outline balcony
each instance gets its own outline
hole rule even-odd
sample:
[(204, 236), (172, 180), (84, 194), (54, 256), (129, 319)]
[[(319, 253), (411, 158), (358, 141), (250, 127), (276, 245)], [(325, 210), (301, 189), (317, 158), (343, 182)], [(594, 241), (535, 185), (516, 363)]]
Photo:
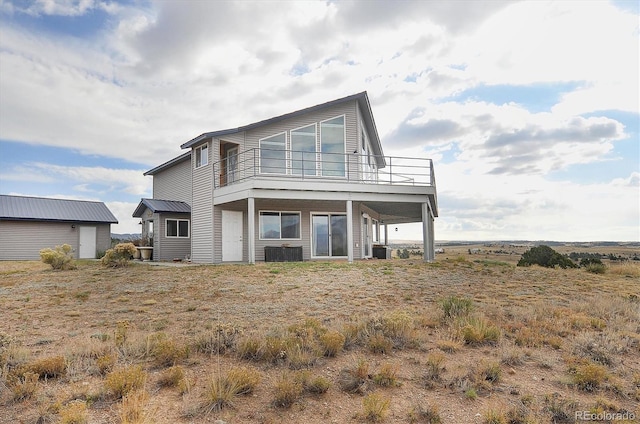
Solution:
[(435, 177), (432, 159), (352, 154), (304, 152), (300, 151), (260, 149), (256, 148), (229, 156), (213, 164), (214, 180), (214, 188), (220, 188), (256, 179), (263, 180), (293, 181), (363, 184), (402, 186), (431, 187), (435, 189)]

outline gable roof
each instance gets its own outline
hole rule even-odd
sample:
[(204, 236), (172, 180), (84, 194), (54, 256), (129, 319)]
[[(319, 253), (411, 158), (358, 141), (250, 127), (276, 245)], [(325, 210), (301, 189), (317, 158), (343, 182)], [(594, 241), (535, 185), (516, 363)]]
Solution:
[(75, 222), (110, 223), (116, 224), (119, 222), (103, 202), (85, 201), (20, 196), (0, 195), (0, 220), (56, 221)]
[(143, 175), (145, 176), (150, 175), (154, 175), (163, 170), (172, 166), (190, 159), (191, 157), (191, 151), (187, 151), (189, 152), (184, 153), (179, 156), (172, 159), (162, 164), (157, 166), (150, 170), (145, 172)]
[(196, 137), (181, 145), (182, 149), (190, 148), (199, 143), (207, 139), (245, 131), (294, 117), (351, 101), (357, 101), (360, 108), (365, 125), (371, 141), (374, 147), (380, 151), (375, 153), (380, 156), (382, 153), (381, 143), (377, 131), (367, 93), (367, 91), (359, 93), (289, 113), (261, 121), (236, 128), (216, 131), (204, 133)]
[(141, 217), (145, 209), (149, 209), (154, 213), (191, 213), (191, 208), (186, 202), (143, 198), (133, 213), (132, 217)]

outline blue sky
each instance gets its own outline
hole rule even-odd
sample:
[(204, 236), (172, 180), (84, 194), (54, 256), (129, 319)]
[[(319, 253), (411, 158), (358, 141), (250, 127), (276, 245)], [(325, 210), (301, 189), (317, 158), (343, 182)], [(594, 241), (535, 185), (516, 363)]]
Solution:
[[(601, 240), (640, 241), (639, 17), (637, 1), (449, 1), (233, 2), (114, 0), (0, 0), (0, 193), (104, 201), (120, 220), (113, 232), (139, 232), (139, 227), (131, 215), (141, 197), (151, 197), (151, 181), (143, 172), (182, 153), (179, 145), (204, 132), (239, 126), (367, 90), (386, 155), (433, 158), (438, 184), (440, 214), (435, 229), (438, 240), (494, 240), (517, 239), (582, 241)], [(411, 240), (416, 228), (406, 224), (391, 236)]]

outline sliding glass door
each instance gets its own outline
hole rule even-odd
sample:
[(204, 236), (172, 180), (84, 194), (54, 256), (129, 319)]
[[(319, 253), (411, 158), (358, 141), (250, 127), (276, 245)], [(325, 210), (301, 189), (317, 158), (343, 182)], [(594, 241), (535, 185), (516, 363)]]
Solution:
[(312, 257), (346, 257), (348, 253), (347, 250), (347, 220), (345, 214), (312, 214)]

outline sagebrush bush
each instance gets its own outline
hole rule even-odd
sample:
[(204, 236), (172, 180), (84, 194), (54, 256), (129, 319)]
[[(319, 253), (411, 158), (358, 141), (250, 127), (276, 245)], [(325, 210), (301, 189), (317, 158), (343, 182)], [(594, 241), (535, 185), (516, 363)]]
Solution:
[(40, 379), (56, 378), (65, 374), (67, 366), (64, 356), (53, 356), (39, 359), (27, 365), (28, 371), (38, 375)]
[(75, 260), (73, 254), (73, 248), (68, 244), (61, 245), (57, 245), (54, 249), (48, 248), (41, 249), (39, 253), (42, 262), (51, 265), (52, 268), (56, 270), (69, 270), (76, 269)]
[(380, 370), (373, 377), (373, 382), (379, 386), (388, 387), (392, 387), (397, 385), (399, 383), (397, 381), (398, 365), (387, 363), (381, 365)]
[(440, 301), (444, 316), (445, 319), (452, 319), (467, 316), (473, 309), (473, 301), (468, 298), (461, 298), (457, 296), (450, 296), (445, 298)]
[(11, 374), (7, 379), (7, 385), (12, 395), (12, 400), (17, 401), (33, 398), (39, 389), (38, 382), (39, 378), (38, 374), (27, 372), (20, 376)]
[(363, 398), (363, 416), (365, 420), (372, 422), (378, 422), (384, 420), (388, 412), (390, 404), (390, 399), (376, 392), (375, 392), (368, 395)]
[(361, 358), (356, 363), (354, 367), (342, 369), (338, 379), (338, 383), (342, 390), (351, 393), (362, 393), (366, 392), (368, 388), (369, 370), (369, 362)]
[(147, 378), (147, 373), (138, 365), (133, 365), (113, 370), (107, 375), (104, 382), (104, 387), (107, 392), (111, 394), (114, 398), (118, 399), (122, 398), (131, 392), (144, 388)]
[(303, 384), (291, 373), (282, 373), (277, 379), (274, 385), (274, 395), (273, 404), (278, 407), (283, 408), (288, 408), (300, 398), (304, 390)]
[(345, 340), (345, 336), (341, 332), (334, 330), (330, 330), (320, 336), (319, 340), (322, 348), (324, 352), (324, 356), (331, 357), (335, 357), (344, 348)]
[(219, 354), (223, 354), (236, 347), (237, 339), (241, 334), (241, 330), (237, 327), (231, 324), (218, 323), (213, 330), (199, 336), (196, 341), (196, 350), (200, 352), (212, 355)]
[(331, 382), (326, 378), (322, 376), (317, 376), (317, 377), (310, 379), (304, 383), (304, 389), (311, 393), (321, 394), (327, 392), (331, 386)]
[(187, 346), (182, 345), (164, 333), (158, 333), (149, 336), (148, 341), (150, 354), (154, 357), (156, 365), (161, 367), (166, 366), (172, 366), (189, 356), (189, 350)]
[(579, 389), (590, 392), (598, 389), (608, 378), (607, 368), (599, 364), (589, 363), (582, 365), (578, 365), (575, 370), (575, 372), (572, 377), (572, 381)]
[(88, 423), (88, 416), (87, 403), (84, 401), (80, 401), (76, 400), (69, 403), (61, 407), (59, 412), (60, 420), (60, 424), (84, 424)]
[(151, 423), (156, 421), (154, 412), (147, 409), (146, 406), (149, 400), (149, 397), (146, 391), (142, 390), (135, 390), (123, 397), (120, 410), (120, 424), (142, 424)]
[(437, 405), (433, 405), (429, 404), (426, 407), (420, 404), (413, 407), (409, 414), (409, 421), (412, 423), (437, 424), (441, 424), (442, 420)]
[(425, 388), (434, 388), (436, 384), (442, 381), (442, 374), (445, 369), (444, 365), (445, 357), (442, 353), (436, 353), (432, 353), (427, 356), (426, 370), (422, 377), (422, 381)]
[(104, 255), (101, 259), (101, 263), (105, 266), (117, 268), (118, 267), (125, 267), (129, 265), (130, 261), (137, 250), (135, 245), (132, 243), (119, 243), (114, 247), (106, 251)]
[(367, 341), (367, 346), (372, 353), (386, 354), (390, 353), (393, 347), (393, 342), (387, 337), (381, 333), (376, 333), (371, 335)]
[(182, 389), (186, 387), (185, 380), (185, 372), (183, 366), (177, 365), (166, 369), (161, 373), (157, 381), (157, 384), (162, 387), (177, 387)]

